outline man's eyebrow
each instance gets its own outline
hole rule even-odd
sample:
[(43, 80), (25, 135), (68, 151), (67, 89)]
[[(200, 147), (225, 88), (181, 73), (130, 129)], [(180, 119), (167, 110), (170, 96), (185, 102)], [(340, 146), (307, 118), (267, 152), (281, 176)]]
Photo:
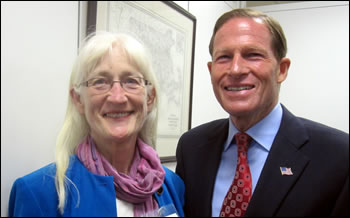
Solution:
[(268, 50), (265, 49), (257, 46), (248, 46), (248, 47), (244, 49), (244, 51), (249, 52), (257, 52), (261, 54), (261, 55), (268, 56), (269, 54)]
[[(265, 53), (267, 53), (265, 49), (258, 46), (250, 45), (246, 46), (242, 46), (244, 47), (240, 48), (241, 51), (257, 51)], [(228, 53), (232, 52), (231, 49), (225, 48), (217, 50), (213, 53), (213, 57), (214, 56), (218, 54), (224, 53)]]
[(242, 49), (247, 50), (254, 50), (264, 52), (266, 52), (265, 49), (258, 46), (248, 46)]
[(221, 49), (217, 50), (213, 53), (213, 57), (217, 55), (217, 54), (230, 52), (230, 49), (228, 49), (224, 48), (226, 49)]

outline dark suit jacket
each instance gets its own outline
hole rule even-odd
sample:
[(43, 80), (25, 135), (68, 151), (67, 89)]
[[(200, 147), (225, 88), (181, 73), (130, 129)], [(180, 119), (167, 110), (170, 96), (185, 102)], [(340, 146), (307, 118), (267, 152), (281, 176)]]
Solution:
[[(349, 135), (343, 132), (312, 121), (296, 117), (289, 112), (283, 105), (283, 116), (280, 128), (275, 138), (247, 210), (244, 216), (306, 216), (349, 215)], [(228, 118), (204, 124), (189, 131), (180, 138), (177, 149), (177, 164), (176, 171), (185, 182), (186, 189), (184, 210), (186, 216), (211, 216), (211, 205), (216, 174), (219, 166), (224, 143), (227, 137), (229, 122)], [(280, 167), (290, 167), (293, 172), (292, 176), (281, 175)]]

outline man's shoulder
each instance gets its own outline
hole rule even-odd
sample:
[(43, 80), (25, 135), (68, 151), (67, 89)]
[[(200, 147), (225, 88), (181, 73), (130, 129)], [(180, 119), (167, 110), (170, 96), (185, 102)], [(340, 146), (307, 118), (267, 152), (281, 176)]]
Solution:
[(228, 128), (229, 123), (229, 119), (225, 118), (227, 119), (220, 119), (208, 122), (195, 127), (186, 132), (184, 135), (207, 135), (222, 129)]
[(298, 118), (307, 130), (310, 137), (317, 137), (322, 138), (325, 140), (330, 140), (340, 142), (345, 142), (349, 145), (349, 134), (345, 132), (335, 128), (315, 121), (308, 119), (300, 117), (298, 117)]
[(283, 118), (281, 126), (284, 132), (295, 132), (306, 131), (307, 135), (312, 140), (327, 142), (331, 141), (338, 142), (342, 142), (349, 145), (349, 134), (345, 132), (317, 121), (316, 121), (302, 117), (296, 116), (290, 112), (282, 105), (284, 112)]

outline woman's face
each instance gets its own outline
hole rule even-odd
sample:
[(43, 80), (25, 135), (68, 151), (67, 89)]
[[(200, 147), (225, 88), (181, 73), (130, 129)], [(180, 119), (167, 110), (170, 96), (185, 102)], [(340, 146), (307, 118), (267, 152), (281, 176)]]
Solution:
[[(144, 86), (137, 89), (136, 93), (126, 92), (119, 82), (115, 82), (110, 90), (104, 93), (100, 93), (92, 87), (82, 87), (81, 95), (73, 98), (80, 113), (85, 115), (87, 121), (90, 127), (90, 133), (96, 142), (108, 143), (109, 140), (115, 142), (136, 139), (144, 123), (145, 119), (153, 104), (153, 97), (147, 97), (146, 89)], [(144, 77), (135, 66), (131, 65), (125, 55), (119, 49), (114, 48), (110, 54), (107, 54), (89, 76), (88, 79), (99, 77), (104, 78), (110, 81), (121, 80), (129, 76), (136, 77)]]

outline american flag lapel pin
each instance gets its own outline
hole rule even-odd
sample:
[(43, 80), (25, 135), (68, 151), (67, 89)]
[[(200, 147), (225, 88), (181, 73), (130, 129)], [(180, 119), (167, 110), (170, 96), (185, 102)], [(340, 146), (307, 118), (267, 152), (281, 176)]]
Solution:
[(291, 168), (284, 167), (280, 167), (281, 175), (288, 175), (289, 176), (293, 175)]

